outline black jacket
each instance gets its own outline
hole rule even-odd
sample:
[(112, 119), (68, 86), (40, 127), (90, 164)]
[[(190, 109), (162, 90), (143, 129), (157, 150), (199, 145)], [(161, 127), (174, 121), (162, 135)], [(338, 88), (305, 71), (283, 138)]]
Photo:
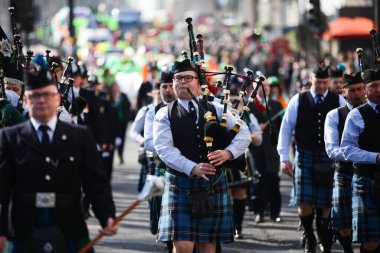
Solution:
[[(271, 143), (270, 129), (269, 124), (265, 129), (263, 133), (263, 141), (261, 145), (257, 147), (253, 145), (249, 145), (256, 163), (256, 169), (261, 173), (276, 173), (279, 171), (280, 161), (279, 156), (276, 149), (276, 143)], [(281, 103), (271, 99), (268, 100), (268, 106), (272, 118), (276, 114), (282, 110)], [(279, 117), (272, 121), (272, 130), (277, 138), (281, 124), (282, 119)], [(259, 124), (266, 123), (269, 119), (265, 113), (261, 114), (254, 110), (253, 113), (257, 119)]]
[[(18, 197), (26, 195), (32, 195), (38, 192), (53, 192), (60, 195), (68, 195), (73, 197), (70, 204), (51, 209), (57, 223), (67, 237), (85, 236), (88, 232), (83, 216), (80, 199), (82, 188), (93, 206), (94, 213), (104, 228), (107, 224), (108, 218), (115, 216), (115, 207), (112, 199), (111, 186), (107, 179), (93, 139), (87, 127), (69, 124), (58, 120), (54, 133), (51, 150), (47, 151), (43, 149), (38, 139), (35, 129), (30, 121), (11, 127), (0, 130), (0, 199), (1, 207), (0, 220), (0, 235), (8, 235), (8, 215), (11, 215), (11, 219), (16, 238), (24, 238), (30, 235), (36, 218), (36, 214), (40, 209)], [(13, 202), (12, 213), (8, 214), (8, 206), (11, 200)]]

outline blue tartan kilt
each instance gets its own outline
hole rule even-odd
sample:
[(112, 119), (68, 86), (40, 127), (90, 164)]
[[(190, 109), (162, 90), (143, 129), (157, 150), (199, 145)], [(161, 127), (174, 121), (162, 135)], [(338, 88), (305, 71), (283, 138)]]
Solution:
[[(165, 187), (162, 199), (161, 211), (157, 241), (164, 242), (179, 240), (184, 241), (190, 241), (198, 243), (230, 243), (234, 241), (233, 216), (231, 201), (228, 191), (226, 177), (224, 171), (220, 171), (218, 174), (210, 178), (210, 183), (203, 179), (199, 178), (185, 176), (178, 176), (165, 172)], [(220, 179), (213, 187), (213, 193), (211, 197), (212, 207), (213, 212), (210, 216), (200, 219), (193, 218), (188, 211), (188, 198), (186, 193), (189, 189), (196, 190), (205, 189), (213, 182), (217, 181), (218, 177)]]
[(363, 177), (359, 176), (355, 174), (353, 177), (353, 184), (352, 182), (353, 192), (352, 206), (353, 212), (353, 242), (363, 243), (376, 242), (380, 242), (380, 219), (379, 210), (377, 210), (371, 194), (372, 189), (373, 185), (372, 184), (373, 180)]
[(333, 198), (331, 212), (331, 222), (332, 228), (336, 230), (343, 229), (352, 229), (352, 176), (336, 171), (335, 170), (334, 177), (334, 181)]
[[(298, 205), (304, 204), (305, 205), (310, 205), (314, 206), (318, 208), (331, 208), (332, 197), (333, 183), (329, 186), (321, 186), (316, 184), (315, 180), (313, 180), (313, 165), (316, 164), (324, 163), (328, 166), (331, 166), (331, 159), (325, 154), (314, 153), (313, 151), (305, 150), (297, 150), (295, 158), (295, 168), (293, 177), (294, 183), (294, 195), (296, 199)], [(331, 183), (333, 178), (333, 174), (331, 174)]]

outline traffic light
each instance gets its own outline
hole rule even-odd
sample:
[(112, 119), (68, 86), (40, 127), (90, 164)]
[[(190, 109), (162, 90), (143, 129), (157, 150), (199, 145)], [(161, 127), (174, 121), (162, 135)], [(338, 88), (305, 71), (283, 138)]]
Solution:
[(318, 34), (323, 32), (324, 30), (324, 24), (325, 22), (323, 14), (321, 11), (320, 6), (320, 0), (309, 0), (306, 15), (307, 22), (309, 26), (311, 32), (314, 33)]

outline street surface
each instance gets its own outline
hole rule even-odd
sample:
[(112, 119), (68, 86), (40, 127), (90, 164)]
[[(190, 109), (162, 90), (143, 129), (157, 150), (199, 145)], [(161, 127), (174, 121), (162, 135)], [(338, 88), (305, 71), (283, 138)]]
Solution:
[[(282, 197), (282, 209), (281, 216), (284, 220), (280, 223), (274, 223), (266, 216), (264, 222), (259, 224), (255, 224), (253, 213), (247, 210), (243, 226), (244, 239), (238, 240), (234, 243), (222, 246), (222, 253), (261, 253), (268, 252), (272, 253), (281, 252), (303, 252), (300, 248), (300, 242), (301, 232), (297, 231), (299, 221), (295, 207), (288, 207), (289, 195), (291, 188), (291, 179), (282, 175), (281, 187)], [(119, 226), (119, 231), (117, 235), (112, 237), (103, 237), (101, 241), (96, 245), (95, 249), (97, 253), (131, 253), (154, 252), (167, 252), (164, 245), (155, 241), (156, 237), (150, 233), (149, 226), (149, 215), (148, 202), (142, 202), (136, 209), (126, 216)], [(113, 177), (113, 194), (117, 209), (117, 214), (121, 213), (131, 205), (135, 201), (137, 194), (137, 186), (140, 170), (140, 166), (137, 162), (137, 156), (138, 144), (134, 143), (129, 138), (126, 143), (125, 153), (124, 157), (125, 163), (120, 165), (117, 156), (115, 159), (115, 167)], [(91, 235), (91, 238), (94, 238), (99, 228), (96, 218), (90, 218), (88, 222)], [(342, 252), (339, 245), (335, 243), (333, 252)], [(359, 252), (358, 246), (354, 252)]]

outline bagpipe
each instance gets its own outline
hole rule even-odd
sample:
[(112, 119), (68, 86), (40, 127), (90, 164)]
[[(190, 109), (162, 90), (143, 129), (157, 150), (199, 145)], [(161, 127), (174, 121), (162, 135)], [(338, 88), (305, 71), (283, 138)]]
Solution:
[[(193, 99), (198, 105), (200, 111), (200, 115), (203, 115), (205, 120), (204, 131), (204, 141), (209, 152), (221, 149), (225, 149), (231, 142), (239, 132), (243, 122), (250, 124), (250, 119), (249, 114), (255, 103), (262, 110), (263, 106), (256, 97), (259, 88), (262, 87), (264, 94), (265, 92), (262, 86), (263, 82), (266, 78), (258, 72), (255, 79), (253, 75), (253, 71), (247, 69), (245, 75), (234, 73), (232, 66), (226, 66), (223, 72), (215, 72), (207, 71), (203, 65), (205, 62), (204, 58), (205, 54), (203, 36), (200, 34), (196, 35), (197, 41), (195, 39), (191, 17), (186, 18), (189, 37), (190, 56), (192, 61), (195, 65), (203, 98), (203, 103), (199, 102), (197, 97), (188, 90)], [(215, 100), (215, 98), (209, 98), (214, 96), (209, 90), (215, 90), (215, 87), (222, 88), (221, 99), (221, 103), (223, 106), (223, 112), (219, 123), (216, 116), (209, 108), (209, 101)], [(244, 80), (238, 99), (233, 105), (230, 100), (230, 89), (232, 76), (240, 78)], [(225, 162), (222, 166), (233, 169), (237, 168), (245, 172), (246, 168), (244, 154), (238, 158)], [(238, 118), (231, 130), (227, 128), (228, 109)], [(209, 78), (218, 75), (224, 75), (223, 82), (219, 81), (214, 86), (210, 84)], [(248, 88), (256, 84), (251, 94), (248, 96)], [(239, 113), (239, 106), (244, 104), (245, 100), (248, 101)], [(187, 53), (182, 53), (183, 57), (187, 58)], [(270, 119), (268, 108), (266, 105), (266, 110)]]
[[(13, 76), (14, 69), (22, 68), (18, 60), (20, 57), (18, 49), (21, 45), (20, 41), (20, 37), (17, 33), (17, 30), (13, 30), (14, 37), (14, 41), (16, 42), (15, 50), (14, 50), (5, 33), (0, 26), (1, 34), (1, 38), (0, 64), (0, 127), (4, 127), (11, 126), (18, 123), (25, 121), (25, 117), (22, 115), (23, 111), (22, 100), (23, 102), (23, 91), (19, 98), (15, 98), (17, 96), (10, 93), (8, 98), (5, 87), (5, 79), (7, 76), (7, 84), (11, 83), (11, 79), (16, 80)], [(14, 21), (12, 18), (12, 24)], [(17, 78), (17, 83), (19, 81)]]
[[(379, 42), (377, 36), (377, 32), (375, 29), (371, 29), (369, 32), (369, 33), (371, 37), (373, 54), (373, 64), (375, 68), (380, 68), (380, 49)], [(361, 74), (362, 79), (363, 77), (364, 72), (367, 68), (363, 61), (363, 49), (361, 48), (357, 48), (356, 51), (358, 58), (358, 62)]]
[(378, 40), (377, 35), (377, 33), (375, 29), (371, 29), (369, 33), (370, 33), (373, 47), (373, 56), (374, 64), (376, 68), (380, 68), (380, 49)]
[[(13, 46), (15, 53), (15, 59), (17, 63), (17, 68), (22, 68), (24, 72), (24, 79), (27, 78), (27, 73), (37, 71), (46, 71), (46, 75), (56, 83), (57, 90), (61, 96), (61, 102), (57, 110), (57, 116), (66, 121), (76, 123), (76, 117), (83, 111), (86, 106), (86, 101), (80, 97), (75, 97), (73, 89), (74, 80), (72, 79), (74, 59), (72, 57), (68, 57), (67, 61), (61, 60), (59, 57), (50, 55), (51, 51), (47, 48), (45, 56), (35, 55), (33, 51), (28, 50), (25, 57), (23, 53), (23, 47), (20, 34), (18, 30), (15, 18), (15, 7), (9, 7), (8, 9), (10, 14), (13, 34), (14, 42)], [(19, 99), (17, 108), (22, 111), (23, 105), (23, 100), (25, 89), (25, 85), (22, 85), (22, 91)], [(57, 72), (58, 65), (66, 64), (66, 66), (61, 77), (58, 79)], [(69, 94), (71, 94), (71, 99), (69, 99)]]

